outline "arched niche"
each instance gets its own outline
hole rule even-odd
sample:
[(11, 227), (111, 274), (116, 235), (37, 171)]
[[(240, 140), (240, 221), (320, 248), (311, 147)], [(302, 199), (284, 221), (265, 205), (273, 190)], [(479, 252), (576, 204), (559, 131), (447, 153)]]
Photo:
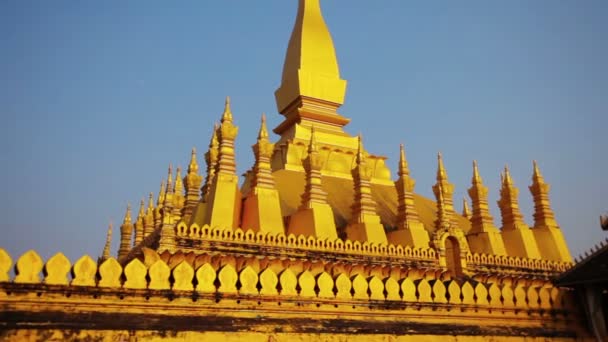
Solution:
[(451, 275), (458, 276), (466, 272), (467, 264), (466, 257), (469, 252), (469, 248), (466, 237), (461, 229), (454, 227), (441, 229), (435, 232), (432, 243), (437, 253), (439, 265), (445, 269), (451, 271)]

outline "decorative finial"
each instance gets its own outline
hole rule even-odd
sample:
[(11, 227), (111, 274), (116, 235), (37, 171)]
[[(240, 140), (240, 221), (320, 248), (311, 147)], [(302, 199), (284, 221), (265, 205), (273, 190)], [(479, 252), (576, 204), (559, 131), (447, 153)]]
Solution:
[(126, 225), (131, 224), (132, 220), (131, 215), (131, 207), (130, 203), (128, 203), (124, 219), (123, 220), (123, 224)]
[(266, 125), (266, 117), (264, 113), (262, 113), (261, 119), (261, 123), (259, 132), (258, 136), (258, 140), (267, 139), (268, 139), (268, 133)]
[(143, 197), (140, 202), (140, 207), (138, 213), (138, 219), (143, 217), (145, 213), (145, 201)]
[(358, 137), (358, 148), (356, 158), (356, 163), (359, 164), (363, 163), (364, 161), (363, 149), (362, 140), (362, 135), (363, 134), (359, 133), (357, 139)]
[(481, 178), (479, 174), (478, 165), (476, 160), (473, 160), (473, 174), (472, 183), (474, 184), (478, 184), (482, 182)]
[(468, 200), (467, 202), (466, 198), (463, 198), (463, 208), (462, 215), (468, 219), (472, 218), (471, 217), (471, 214), (470, 209), (468, 205)]
[(223, 114), (221, 120), (222, 123), (226, 122), (230, 122), (231, 123), (233, 118), (232, 116), (230, 104), (230, 98), (231, 97), (227, 96), (225, 102), (225, 106)]
[(512, 180), (508, 166), (509, 165), (505, 165), (504, 172), (504, 178), (503, 182), (508, 186), (512, 186), (513, 184), (513, 180)]
[(191, 159), (188, 168), (188, 173), (198, 173), (199, 167), (197, 161), (196, 153), (196, 149), (197, 148), (193, 147), (191, 153)]
[(166, 189), (165, 194), (168, 193), (172, 193), (173, 191), (173, 181), (172, 170), (173, 172), (172, 164), (169, 164), (168, 171), (168, 175), (166, 183)]
[(176, 170), (176, 174), (174, 192), (176, 194), (182, 194), (184, 189), (183, 188), (183, 183), (181, 175), (181, 168), (179, 165)]
[(399, 175), (409, 175), (408, 163), (407, 163), (405, 151), (404, 144), (400, 144), (400, 151), (399, 170)]
[(311, 153), (319, 151), (317, 149), (316, 142), (315, 129), (314, 125), (312, 126), (311, 127), (311, 133), (310, 140), (308, 148), (308, 153)]
[(105, 260), (109, 258), (110, 258), (111, 248), (112, 233), (113, 225), (111, 220), (110, 222), (107, 231), (106, 241), (104, 247), (102, 254), (102, 259)]
[(539, 169), (538, 164), (536, 160), (533, 160), (533, 180), (535, 180), (539, 183), (543, 183), (544, 181), (543, 177)]
[(149, 210), (153, 210), (154, 209), (153, 198), (154, 196), (152, 192), (150, 192), (149, 195), (148, 204), (148, 208)]
[(164, 203), (165, 187), (165, 182), (166, 181), (162, 180), (160, 186), (160, 188), (157, 201), (157, 206), (162, 206), (163, 202)]
[(438, 152), (438, 157), (437, 155), (438, 160), (437, 179), (439, 181), (447, 179), (447, 173), (444, 166), (441, 152)]

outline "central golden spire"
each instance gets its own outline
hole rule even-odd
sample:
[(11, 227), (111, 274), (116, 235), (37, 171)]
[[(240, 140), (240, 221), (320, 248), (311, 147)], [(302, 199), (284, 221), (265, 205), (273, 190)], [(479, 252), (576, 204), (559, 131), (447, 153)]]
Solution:
[(343, 103), (346, 90), (346, 81), (341, 79), (338, 63), (332, 38), (321, 13), (320, 0), (300, 0), (296, 20), (287, 51), (283, 71), (281, 85), (275, 93), (278, 111), (286, 116), (286, 120), (274, 130), (279, 134), (289, 129), (295, 122), (310, 126), (314, 120), (317, 128), (328, 129), (339, 129), (350, 121), (335, 112)]

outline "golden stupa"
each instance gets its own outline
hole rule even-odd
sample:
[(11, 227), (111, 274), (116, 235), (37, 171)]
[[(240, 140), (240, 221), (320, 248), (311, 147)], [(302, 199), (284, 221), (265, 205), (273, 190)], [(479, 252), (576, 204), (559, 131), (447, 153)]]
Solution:
[(549, 187), (534, 162), (531, 192), (535, 205), (533, 228), (526, 225), (518, 206), (518, 191), (506, 166), (502, 175), (499, 204), (503, 227), (495, 227), (487, 199), (488, 192), (475, 161), (470, 189), (471, 210), (465, 200), (463, 214), (455, 213), (452, 184), (439, 153), (433, 200), (416, 194), (403, 145), (395, 173), (385, 163), (386, 158), (366, 151), (362, 136), (352, 136), (343, 129), (350, 120), (337, 112), (344, 101), (347, 85), (340, 73), (332, 38), (322, 16), (319, 0), (299, 0), (298, 13), (286, 54), (280, 87), (274, 92), (278, 110), (285, 120), (272, 130), (279, 136), (274, 143), (262, 114), (258, 137), (252, 147), (256, 159), (241, 185), (236, 171), (234, 143), (238, 136), (238, 113), (233, 114), (227, 97), (219, 125), (215, 125), (204, 159), (207, 167), (202, 171), (194, 148), (187, 170), (170, 168), (155, 201), (151, 193), (147, 204), (142, 201), (134, 219), (129, 206), (120, 229), (120, 247), (116, 257), (110, 256), (112, 226), (98, 261), (86, 255), (73, 264), (60, 252), (44, 263), (35, 251), (27, 252), (16, 261), (16, 277), (10, 280), (11, 257), (0, 248), (0, 301), (4, 311), (0, 336), (10, 341), (67, 340), (231, 340), (289, 341), (293, 340), (474, 341), (583, 341), (589, 336), (571, 290), (554, 287), (551, 278), (570, 267), (572, 259), (549, 202)]

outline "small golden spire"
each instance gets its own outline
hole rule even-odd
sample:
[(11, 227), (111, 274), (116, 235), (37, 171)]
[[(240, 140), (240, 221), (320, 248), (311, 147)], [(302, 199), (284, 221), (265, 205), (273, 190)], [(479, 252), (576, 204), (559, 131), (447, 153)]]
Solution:
[(154, 198), (154, 194), (151, 192), (150, 191), (148, 201), (148, 205), (146, 214), (147, 214), (152, 211), (153, 211), (154, 207), (153, 198)]
[(161, 182), (160, 189), (158, 195), (157, 202), (157, 206), (162, 206), (163, 202), (164, 204), (165, 188), (165, 182), (163, 179)]
[(362, 135), (363, 134), (359, 133), (357, 138), (358, 140), (358, 148), (356, 157), (356, 161), (357, 165), (363, 164), (365, 161), (363, 152)]
[(199, 167), (198, 162), (197, 164), (196, 149), (197, 148), (193, 147), (191, 153), (191, 159), (188, 168), (188, 174), (194, 173), (198, 173)]
[(514, 186), (513, 181), (511, 177), (510, 172), (507, 165), (505, 165), (503, 179), (503, 183), (508, 186)]
[(174, 189), (173, 188), (173, 183), (172, 168), (172, 164), (169, 164), (168, 171), (168, 175), (166, 183), (165, 198), (167, 193), (173, 193)]
[(438, 162), (437, 177), (437, 181), (447, 180), (447, 173), (445, 169), (443, 161), (441, 152), (438, 152)]
[(106, 241), (104, 247), (102, 254), (102, 260), (110, 259), (111, 247), (112, 233), (113, 225), (111, 220), (110, 222), (107, 231)]
[(137, 246), (143, 240), (144, 234), (144, 226), (145, 204), (145, 200), (142, 198), (140, 202), (140, 207), (138, 213), (138, 214), (135, 225), (135, 233), (134, 246)]
[(472, 183), (475, 184), (481, 184), (482, 182), (482, 180), (479, 174), (478, 165), (476, 160), (473, 160), (473, 174)]
[(258, 136), (258, 140), (262, 140), (263, 139), (267, 140), (269, 136), (266, 125), (266, 117), (264, 113), (262, 113), (261, 119), (261, 123)]
[(227, 122), (228, 122), (232, 123), (233, 118), (230, 105), (230, 98), (231, 97), (227, 96), (225, 102), (225, 106), (223, 114), (221, 120), (222, 123)]
[(176, 170), (176, 174), (174, 192), (176, 194), (182, 194), (184, 189), (183, 186), (183, 182), (181, 176), (181, 168), (179, 165)]
[(131, 206), (128, 202), (126, 212), (123, 220), (123, 224), (131, 224), (132, 220), (131, 215)]
[(538, 164), (536, 160), (533, 160), (533, 181), (535, 181), (539, 183), (544, 183), (544, 179), (539, 169)]
[(468, 204), (468, 200), (467, 202), (466, 198), (463, 198), (463, 208), (462, 215), (468, 219), (472, 218), (471, 217), (471, 213)]
[(312, 126), (311, 127), (311, 135), (308, 148), (308, 153), (318, 152), (317, 146), (316, 143), (315, 129), (314, 125)]
[(403, 144), (400, 144), (400, 151), (399, 170), (398, 175), (400, 176), (405, 175), (409, 175), (409, 171), (408, 164), (406, 158), (405, 149)]
[(124, 219), (123, 218), (123, 223), (120, 228), (121, 232), (121, 238), (120, 245), (118, 253), (118, 257), (121, 261), (127, 256), (130, 250), (132, 234), (133, 234), (133, 228), (131, 216), (131, 206), (132, 205), (128, 204)]

